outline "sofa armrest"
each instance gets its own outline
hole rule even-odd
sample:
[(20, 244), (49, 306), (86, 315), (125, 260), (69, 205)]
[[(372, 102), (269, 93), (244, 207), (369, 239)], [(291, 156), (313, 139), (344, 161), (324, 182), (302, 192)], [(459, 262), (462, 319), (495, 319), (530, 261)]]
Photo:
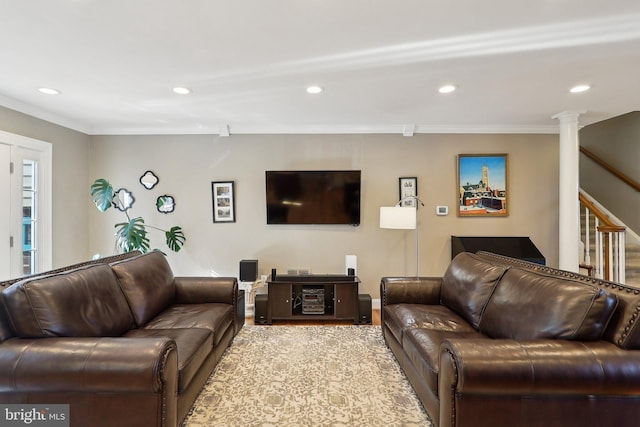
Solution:
[(0, 393), (21, 393), (58, 391), (73, 392), (142, 392), (163, 393), (169, 396), (176, 393), (178, 372), (176, 343), (168, 338), (64, 338), (9, 339), (0, 345)]
[(425, 304), (433, 305), (440, 304), (440, 296), (442, 281), (442, 277), (382, 277), (380, 285), (380, 289), (381, 307), (388, 305), (402, 303)]
[(606, 341), (586, 342), (555, 340), (538, 340), (526, 341), (479, 339), (450, 339), (443, 342), (440, 349), (440, 371), (438, 388), (441, 399), (450, 405), (454, 395), (464, 394), (489, 395), (557, 395), (561, 394), (588, 395), (637, 395), (640, 378), (639, 351), (624, 350)]
[(175, 277), (176, 293), (175, 298), (175, 302), (180, 304), (199, 303), (223, 303), (237, 306), (238, 290), (238, 280), (234, 277)]

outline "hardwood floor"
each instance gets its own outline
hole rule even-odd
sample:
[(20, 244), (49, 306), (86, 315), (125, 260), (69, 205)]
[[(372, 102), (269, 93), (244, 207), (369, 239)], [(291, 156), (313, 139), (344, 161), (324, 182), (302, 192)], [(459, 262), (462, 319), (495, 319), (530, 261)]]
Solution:
[[(274, 321), (272, 325), (290, 325), (294, 326), (313, 325), (353, 325), (352, 321), (319, 320), (311, 320), (307, 321), (303, 320), (297, 320), (293, 321)], [(381, 324), (380, 309), (372, 309), (372, 325), (380, 326)], [(254, 325), (254, 317), (248, 317), (244, 320), (246, 325)]]

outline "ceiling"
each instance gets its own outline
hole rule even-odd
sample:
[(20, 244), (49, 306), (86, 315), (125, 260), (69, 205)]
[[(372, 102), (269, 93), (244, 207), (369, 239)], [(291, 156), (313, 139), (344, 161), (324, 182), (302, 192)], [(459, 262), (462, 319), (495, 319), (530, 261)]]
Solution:
[[(385, 0), (0, 0), (0, 105), (90, 134), (405, 133), (471, 132), (558, 133), (558, 122), (551, 116), (564, 111), (582, 111), (581, 126), (640, 109), (640, 0), (541, 0), (525, 2), (509, 0)], [(573, 94), (568, 90), (579, 83), (593, 86), (588, 92)], [(305, 88), (313, 83), (325, 89), (318, 96), (305, 93)], [(458, 88), (451, 94), (438, 94), (438, 88), (447, 82)], [(171, 89), (177, 86), (189, 87), (191, 95), (177, 95)], [(59, 95), (42, 95), (39, 86), (59, 89)]]

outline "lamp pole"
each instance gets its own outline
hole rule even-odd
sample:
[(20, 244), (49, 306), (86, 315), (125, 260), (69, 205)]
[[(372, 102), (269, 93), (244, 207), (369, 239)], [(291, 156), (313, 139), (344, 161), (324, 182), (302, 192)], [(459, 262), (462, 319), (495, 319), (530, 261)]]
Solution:
[(416, 196), (409, 196), (401, 200), (400, 200), (396, 206), (400, 206), (405, 200), (411, 199), (415, 201), (416, 218), (415, 233), (415, 243), (416, 265), (415, 263), (416, 269), (416, 277), (419, 277), (419, 238), (418, 227), (419, 229), (418, 220), (418, 203), (424, 207), (423, 201)]
[(415, 210), (416, 208), (416, 218), (415, 239), (415, 243), (416, 263), (416, 278), (419, 277), (419, 249), (418, 222), (417, 213), (418, 207), (416, 202)]

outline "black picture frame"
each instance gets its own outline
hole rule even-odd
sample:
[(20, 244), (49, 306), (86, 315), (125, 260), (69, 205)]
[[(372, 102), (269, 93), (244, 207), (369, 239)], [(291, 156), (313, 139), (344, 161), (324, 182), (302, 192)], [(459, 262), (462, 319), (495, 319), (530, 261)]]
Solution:
[(215, 181), (211, 183), (212, 193), (212, 200), (213, 222), (216, 223), (236, 223), (235, 204), (235, 181)]
[(399, 177), (399, 201), (400, 206), (407, 207), (417, 207), (418, 203), (417, 196), (418, 198), (417, 181), (417, 177)]

